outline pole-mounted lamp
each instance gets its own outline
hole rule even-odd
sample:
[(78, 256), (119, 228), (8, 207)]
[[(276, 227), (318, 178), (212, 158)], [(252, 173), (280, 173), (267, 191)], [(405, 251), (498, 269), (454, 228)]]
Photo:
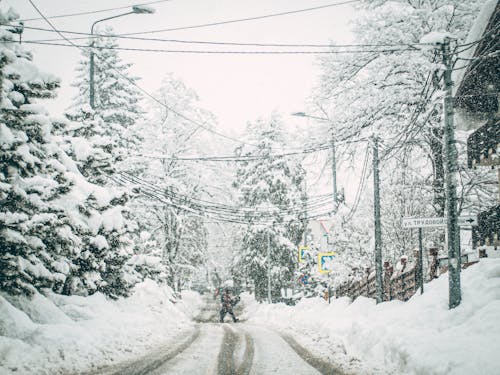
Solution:
[(132, 6), (131, 11), (113, 16), (104, 18), (96, 21), (91, 25), (90, 35), (91, 35), (90, 61), (89, 64), (89, 93), (90, 105), (93, 110), (95, 107), (95, 92), (94, 69), (94, 28), (97, 23), (108, 20), (132, 14), (151, 14), (155, 13), (155, 9), (147, 6), (137, 5)]
[[(338, 207), (338, 199), (337, 184), (336, 161), (335, 141), (333, 132), (332, 128), (331, 142), (332, 152), (332, 175), (333, 191), (334, 211), (336, 211)], [(304, 112), (296, 112), (291, 114), (294, 116), (311, 118), (323, 122), (331, 123), (331, 120), (325, 118), (309, 115)]]

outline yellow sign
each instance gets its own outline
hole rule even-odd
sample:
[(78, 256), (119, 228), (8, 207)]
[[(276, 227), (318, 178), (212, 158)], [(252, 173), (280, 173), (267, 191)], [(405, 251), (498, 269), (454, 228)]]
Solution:
[(298, 259), (299, 263), (305, 261), (305, 256), (307, 251), (308, 253), (310, 249), (309, 246), (305, 245), (306, 246), (300, 246), (298, 250)]
[(318, 256), (318, 271), (323, 274), (327, 274), (333, 271), (333, 261), (335, 257), (336, 254), (333, 252), (327, 252), (325, 253), (319, 253)]

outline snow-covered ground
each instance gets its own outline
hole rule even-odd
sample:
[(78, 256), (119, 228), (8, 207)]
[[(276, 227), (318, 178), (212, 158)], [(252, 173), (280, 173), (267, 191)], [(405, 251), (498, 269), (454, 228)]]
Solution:
[(181, 300), (174, 304), (171, 290), (167, 287), (158, 285), (151, 281), (146, 281), (136, 286), (133, 294), (130, 298), (111, 301), (99, 293), (88, 297), (73, 296), (69, 297), (47, 293), (46, 296), (38, 294), (30, 301), (25, 297), (11, 297), (0, 293), (0, 374), (68, 374), (115, 363), (139, 356), (160, 345), (174, 343), (179, 336), (193, 330), (194, 324), (190, 319), (198, 313), (203, 303), (201, 297), (195, 292), (183, 292)]
[(425, 294), (415, 296), (408, 302), (393, 301), (376, 305), (374, 300), (361, 297), (351, 303), (348, 298), (338, 298), (329, 304), (321, 299), (304, 299), (296, 306), (258, 304), (248, 295), (242, 296), (246, 307), (244, 317), (254, 324), (264, 324), (291, 334), (303, 345), (313, 352), (335, 363), (347, 372), (374, 374), (470, 374), (493, 375), (500, 374), (500, 359), (498, 348), (500, 337), (500, 259), (485, 259), (462, 273), (463, 300), (461, 306), (448, 311), (448, 279), (445, 275), (425, 285)]

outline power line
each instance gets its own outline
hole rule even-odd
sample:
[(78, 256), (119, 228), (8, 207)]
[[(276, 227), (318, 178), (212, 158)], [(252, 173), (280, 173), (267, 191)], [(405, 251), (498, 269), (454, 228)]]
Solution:
[[(53, 19), (60, 18), (73, 17), (83, 15), (95, 14), (107, 12), (116, 10), (129, 9), (133, 6), (144, 6), (156, 4), (166, 2), (173, 1), (171, 0), (156, 0), (158, 1), (146, 2), (148, 3), (131, 4), (127, 6), (123, 6), (119, 7), (102, 9), (98, 10), (89, 11), (63, 14), (51, 16), (46, 16), (47, 19)], [(22, 19), (19, 21), (26, 22), (31, 21), (44, 20), (44, 17), (37, 17), (33, 18), (28, 18)]]
[(352, 218), (358, 207), (360, 200), (362, 191), (366, 180), (368, 168), (369, 145), (367, 145), (365, 153), (365, 159), (364, 157), (363, 167), (361, 175), (359, 184), (357, 189), (355, 198), (354, 203), (349, 212), (346, 218), (346, 221), (348, 221)]
[[(146, 31), (123, 34), (126, 35), (133, 35), (150, 34), (164, 32), (210, 27), (234, 23), (244, 22), (257, 20), (288, 15), (307, 12), (354, 3), (361, 1), (359, 0), (350, 0), (346, 1), (333, 3), (315, 7), (306, 8), (263, 15), (229, 20), (186, 26)], [(23, 21), (37, 20), (42, 19), (46, 20), (50, 18), (59, 18), (67, 16), (72, 16), (95, 13), (127, 8), (130, 7), (121, 7), (117, 8), (111, 8), (106, 10), (87, 12), (83, 12), (66, 15), (52, 16), (50, 17), (42, 16), (36, 19), (26, 19)], [(158, 1), (154, 2), (140, 4), (143, 5), (153, 4), (162, 1)], [(166, 2), (170, 0), (162, 0)]]
[(288, 11), (281, 12), (258, 16), (229, 20), (196, 25), (179, 27), (148, 31), (139, 32), (123, 34), (126, 35), (139, 35), (182, 30), (201, 28), (208, 27), (216, 26), (234, 23), (244, 22), (257, 20), (281, 16), (300, 13), (318, 10), (338, 6), (359, 2), (361, 0), (350, 0), (341, 2), (329, 4), (321, 6)]
[[(79, 32), (67, 30), (58, 30), (66, 34), (81, 35), (82, 37), (67, 38), (71, 40), (92, 39), (102, 37), (106, 37), (120, 39), (159, 42), (171, 43), (194, 44), (221, 45), (238, 46), (275, 47), (320, 48), (344, 48), (367, 47), (411, 47), (432, 45), (429, 43), (387, 43), (365, 44), (340, 44), (308, 43), (268, 43), (246, 42), (209, 41), (158, 38), (136, 37), (129, 34), (121, 34), (95, 33), (91, 34), (86, 32)], [(38, 27), (24, 26), (25, 29), (48, 32), (54, 32), (54, 30), (45, 28)], [(29, 40), (31, 42), (50, 42), (64, 40), (60, 38), (49, 39)]]
[[(120, 177), (130, 182), (141, 186), (150, 188), (170, 198), (184, 201), (188, 201), (204, 205), (209, 208), (215, 208), (234, 213), (254, 213), (265, 214), (274, 213), (274, 210), (265, 210), (252, 207), (234, 206), (219, 202), (209, 201), (197, 198), (188, 197), (172, 191), (168, 189), (163, 189), (144, 179), (136, 176), (128, 172), (119, 172)], [(310, 205), (307, 207), (315, 208), (328, 202), (331, 200), (331, 194), (324, 194), (322, 195), (315, 196), (308, 198)], [(302, 212), (303, 202), (299, 202), (295, 204), (284, 206), (274, 206), (292, 213), (291, 208), (300, 208)]]
[[(248, 212), (239, 215), (235, 212), (227, 212), (227, 210), (215, 210), (211, 207), (198, 205), (183, 198), (179, 200), (163, 191), (161, 191), (157, 188), (148, 186), (147, 184), (138, 184), (142, 186), (140, 193), (145, 196), (159, 201), (165, 205), (170, 206), (176, 209), (187, 212), (197, 216), (210, 218), (219, 221), (240, 224), (248, 224), (250, 223), (264, 225), (271, 225), (276, 215), (281, 218), (280, 215), (295, 214), (300, 214), (300, 211), (282, 211), (269, 216), (261, 213), (252, 215)], [(118, 176), (108, 176), (108, 178), (119, 185), (126, 187), (128, 182), (134, 179), (130, 177)], [(312, 218), (316, 218), (331, 214), (331, 210), (324, 212), (316, 212), (308, 217)]]
[[(127, 77), (118, 70), (108, 63), (103, 61), (107, 66), (121, 77), (127, 81), (134, 86), (144, 94), (155, 102), (162, 106), (179, 117), (184, 119), (200, 128), (224, 138), (238, 143), (256, 147), (256, 145), (251, 144), (226, 135), (222, 133), (216, 131), (202, 124), (197, 121), (190, 118), (184, 115), (167, 105), (144, 89), (131, 79)], [(44, 15), (38, 8), (32, 0), (28, 0), (33, 7), (40, 15), (50, 26), (55, 31), (63, 38), (69, 43), (73, 46), (83, 51), (84, 50), (65, 37), (65, 35), (58, 30)]]
[[(427, 104), (429, 104), (432, 95), (429, 96), (429, 91), (432, 85), (432, 78), (433, 71), (429, 71), (427, 75), (426, 80), (422, 88), (416, 101), (418, 103), (403, 131), (400, 134), (397, 140), (393, 144), (392, 146), (387, 149), (380, 159), (382, 160), (387, 158), (396, 148), (396, 145), (404, 138), (403, 144), (407, 142), (410, 137), (412, 127), (416, 124), (419, 117), (423, 112)], [(436, 61), (437, 55), (436, 51), (434, 51), (432, 62), (433, 63)], [(425, 123), (431, 115), (428, 115), (424, 122)]]
[[(181, 195), (168, 189), (163, 189), (138, 177), (136, 177), (127, 172), (123, 172), (119, 175), (107, 176), (113, 181), (123, 186), (127, 187), (129, 183), (133, 184), (134, 189), (140, 188), (138, 192), (150, 198), (158, 199), (167, 204), (175, 208), (197, 214), (201, 216), (209, 216), (224, 221), (243, 223), (254, 222), (270, 224), (276, 216), (305, 214), (306, 210), (312, 212), (308, 217), (316, 217), (323, 216), (330, 213), (330, 210), (324, 212), (324, 206), (329, 207), (331, 204), (331, 195), (318, 196), (310, 200), (315, 202), (304, 208), (303, 202), (299, 202), (284, 206), (278, 206), (274, 205), (274, 209), (270, 210), (260, 209), (253, 207), (249, 207), (231, 206), (221, 203), (206, 201)], [(278, 212), (275, 208), (279, 208)]]
[[(252, 154), (236, 156), (232, 155), (214, 156), (203, 156), (181, 157), (176, 157), (164, 155), (152, 155), (136, 154), (132, 156), (156, 159), (177, 161), (210, 162), (248, 162), (266, 159), (277, 158), (289, 156), (294, 156), (313, 153), (326, 150), (331, 150), (331, 143), (326, 143), (325, 144), (321, 144), (309, 148), (277, 154), (259, 155)], [(339, 145), (365, 142), (368, 138), (356, 138), (354, 139), (350, 136), (346, 136), (335, 143)]]
[(248, 51), (250, 50), (186, 50), (164, 49), (142, 48), (123, 47), (105, 46), (107, 47), (100, 46), (78, 45), (73, 43), (69, 44), (46, 42), (24, 41), (24, 43), (29, 44), (50, 46), (75, 47), (82, 49), (113, 50), (143, 52), (168, 53), (191, 54), (222, 54), (251, 55), (297, 55), (320, 54), (341, 54), (364, 53), (389, 53), (403, 51), (415, 51), (407, 48), (403, 49), (367, 50), (348, 50), (340, 51), (336, 50), (308, 51), (302, 51), (298, 50), (294, 51), (280, 51), (276, 50), (272, 51), (258, 50)]

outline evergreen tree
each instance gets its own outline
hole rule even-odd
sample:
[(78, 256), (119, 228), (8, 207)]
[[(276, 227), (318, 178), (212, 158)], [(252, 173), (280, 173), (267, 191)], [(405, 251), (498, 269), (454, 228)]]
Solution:
[[(112, 28), (107, 27), (103, 33), (97, 32), (97, 36), (92, 41), (94, 56), (94, 109), (90, 108), (89, 69), (90, 51), (86, 49), (82, 52), (83, 57), (77, 68), (77, 78), (73, 86), (78, 89), (78, 93), (74, 98), (71, 106), (67, 113), (69, 119), (80, 122), (80, 127), (75, 130), (75, 135), (94, 142), (93, 146), (113, 156), (112, 160), (108, 159), (115, 168), (129, 170), (141, 169), (132, 161), (136, 159), (131, 154), (138, 151), (142, 140), (138, 129), (143, 113), (139, 105), (140, 93), (134, 85), (138, 78), (131, 76), (128, 71), (132, 64), (122, 62), (115, 47), (119, 46), (112, 34)], [(86, 168), (82, 168), (85, 176), (91, 178), (97, 173), (96, 166), (107, 172), (106, 166), (100, 166), (99, 156), (96, 156), (96, 160)]]
[[(296, 256), (297, 246), (302, 238), (303, 228), (297, 208), (302, 206), (302, 186), (304, 172), (299, 162), (285, 158), (273, 155), (283, 148), (284, 142), (280, 120), (274, 115), (270, 120), (259, 119), (255, 124), (249, 126), (248, 131), (257, 147), (250, 150), (240, 150), (241, 154), (247, 156), (258, 156), (258, 159), (246, 161), (238, 168), (234, 186), (239, 190), (240, 204), (244, 207), (250, 207), (260, 212), (258, 216), (250, 212), (246, 214), (249, 223), (244, 231), (241, 252), (236, 255), (236, 267), (242, 270), (254, 282), (256, 299), (263, 300), (267, 295), (267, 272), (271, 266), (272, 294), (274, 299), (279, 298), (281, 289), (289, 287), (294, 278), (297, 263)], [(271, 258), (269, 263), (267, 257), (268, 242), (271, 249)]]
[(66, 115), (71, 122), (65, 129), (67, 153), (77, 162), (79, 172), (91, 183), (95, 185), (79, 208), (90, 228), (84, 232), (84, 248), (75, 260), (70, 282), (66, 284), (65, 290), (67, 294), (78, 293), (89, 294), (100, 291), (113, 298), (127, 295), (134, 281), (127, 279), (125, 272), (126, 264), (132, 254), (132, 233), (137, 227), (138, 218), (126, 207), (129, 199), (127, 195), (113, 187), (111, 180), (120, 169), (135, 172), (134, 165), (129, 165), (132, 157), (131, 152), (138, 151), (140, 139), (136, 133), (136, 126), (142, 113), (138, 105), (139, 95), (133, 84), (137, 79), (128, 75), (127, 71), (130, 65), (122, 62), (114, 48), (118, 45), (111, 35), (111, 29), (107, 29), (104, 36), (98, 36), (94, 41), (94, 57), (95, 109), (89, 107), (89, 82), (88, 71), (89, 51), (84, 51), (84, 58), (77, 67), (78, 75), (75, 85), (79, 91)]
[(59, 86), (59, 81), (54, 77), (40, 71), (32, 61), (34, 56), (17, 43), (14, 35), (3, 27), (19, 18), (12, 9), (6, 12), (0, 10), (0, 75), (1, 79), (0, 108), (0, 288), (10, 294), (32, 294), (36, 289), (51, 288), (57, 291), (61, 290), (70, 268), (69, 258), (73, 256), (80, 241), (73, 231), (73, 225), (56, 201), (71, 189), (71, 183), (66, 174), (66, 169), (59, 160), (59, 150), (52, 137), (54, 125), (41, 105), (36, 103), (37, 98), (51, 98), (55, 96), (55, 91)]

